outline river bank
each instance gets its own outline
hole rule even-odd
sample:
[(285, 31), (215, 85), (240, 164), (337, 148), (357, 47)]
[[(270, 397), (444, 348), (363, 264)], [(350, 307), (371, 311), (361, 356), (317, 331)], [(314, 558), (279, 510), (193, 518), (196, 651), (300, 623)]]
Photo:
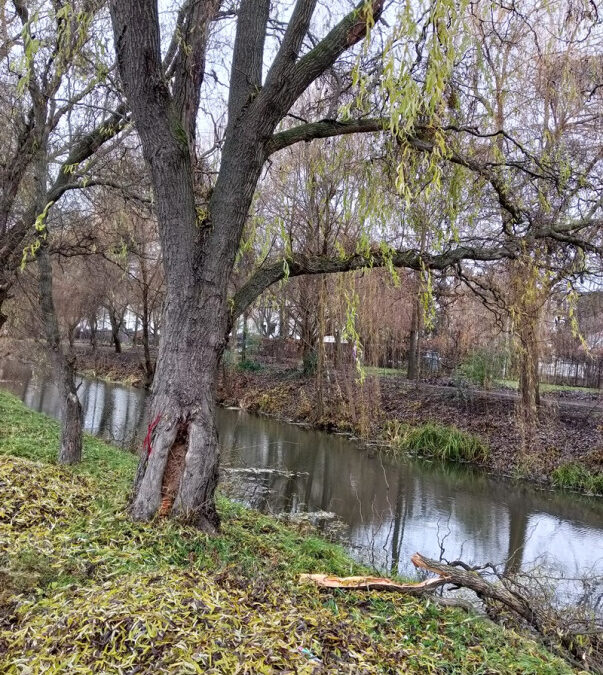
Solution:
[[(544, 393), (538, 428), (527, 438), (519, 422), (513, 393), (506, 388), (484, 391), (450, 381), (446, 385), (424, 382), (418, 387), (397, 375), (368, 375), (360, 386), (354, 374), (331, 372), (319, 389), (316, 378), (305, 376), (298, 370), (272, 366), (260, 366), (253, 370), (236, 367), (222, 368), (218, 389), (218, 400), (221, 405), (238, 407), (253, 413), (267, 415), (283, 421), (305, 424), (313, 428), (355, 436), (367, 444), (389, 447), (393, 453), (457, 460), (478, 466), (492, 475), (595, 495), (603, 495), (603, 400), (598, 392), (566, 391)], [(92, 350), (86, 345), (77, 345), (78, 370), (84, 374), (134, 386), (142, 386), (141, 354), (136, 348), (117, 354), (107, 346)], [(23, 350), (23, 345), (4, 342), (4, 352), (27, 361), (32, 361), (32, 350)]]
[(299, 371), (267, 369), (249, 373), (235, 369), (227, 372), (220, 382), (219, 399), (223, 405), (235, 405), (251, 412), (272, 415), (289, 421), (306, 423), (329, 431), (351, 433), (370, 443), (386, 443), (394, 450), (439, 459), (455, 459), (478, 465), (489, 473), (592, 494), (603, 494), (603, 420), (600, 400), (590, 400), (583, 405), (567, 406), (556, 396), (550, 396), (541, 407), (539, 427), (527, 442), (518, 421), (514, 399), (502, 393), (481, 391), (470, 387), (422, 385), (417, 387), (399, 376), (367, 377), (362, 386), (348, 377), (338, 378), (336, 373), (331, 383), (322, 390), (322, 413), (317, 408), (318, 393), (316, 379), (303, 376)]
[[(538, 489), (526, 483), (509, 483), (465, 463), (421, 460), (369, 447), (345, 435), (316, 430), (306, 424), (290, 424), (272, 416), (249, 413), (239, 408), (217, 407), (216, 422), (221, 444), (221, 489), (239, 503), (287, 521), (312, 523), (321, 533), (343, 545), (350, 556), (380, 573), (413, 576), (416, 572), (409, 559), (416, 550), (437, 559), (445, 536), (445, 558), (463, 558), (476, 564), (491, 560), (507, 571), (528, 571), (545, 566), (559, 579), (557, 586), (560, 596), (570, 603), (583, 592), (574, 581), (589, 572), (600, 574), (601, 562), (597, 553), (603, 530), (603, 500), (562, 491)], [(137, 453), (148, 429), (145, 414), (148, 393), (143, 389), (83, 376), (78, 384), (85, 431), (129, 452)], [(0, 387), (17, 396), (29, 408), (56, 418), (60, 415), (61, 400), (51, 372), (11, 360), (0, 360)]]
[(193, 529), (163, 520), (149, 525), (128, 522), (124, 510), (136, 457), (86, 435), (83, 464), (68, 469), (53, 465), (58, 439), (58, 423), (24, 407), (15, 397), (0, 391), (0, 483), (3, 497), (0, 512), (0, 551), (2, 575), (0, 598), (0, 669), (5, 673), (34, 672), (170, 672), (425, 673), (571, 673), (572, 669), (531, 640), (453, 608), (443, 608), (423, 599), (374, 593), (326, 591), (298, 584), (298, 574), (320, 572), (344, 575), (364, 571), (338, 547), (220, 498), (222, 533), (211, 539)]

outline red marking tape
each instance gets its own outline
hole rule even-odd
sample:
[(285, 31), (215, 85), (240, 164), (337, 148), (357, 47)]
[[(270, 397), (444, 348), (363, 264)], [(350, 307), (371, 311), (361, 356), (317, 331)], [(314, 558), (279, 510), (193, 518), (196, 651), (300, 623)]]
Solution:
[(149, 424), (148, 428), (147, 433), (143, 442), (143, 450), (147, 449), (147, 457), (151, 455), (152, 450), (151, 441), (151, 437), (154, 430), (161, 418), (161, 414), (159, 414), (154, 421)]

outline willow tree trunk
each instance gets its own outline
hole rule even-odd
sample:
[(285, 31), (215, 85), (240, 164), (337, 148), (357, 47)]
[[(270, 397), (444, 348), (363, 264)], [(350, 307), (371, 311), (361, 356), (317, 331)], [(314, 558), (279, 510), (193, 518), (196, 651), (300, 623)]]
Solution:
[(413, 302), (410, 333), (409, 336), (409, 345), (408, 362), (407, 377), (409, 380), (418, 381), (420, 374), (420, 338), (422, 311), (422, 306), (418, 295), (419, 291), (417, 289), (417, 294)]
[(525, 424), (530, 428), (537, 422), (538, 410), (540, 403), (539, 378), (539, 356), (538, 331), (539, 315), (521, 316), (517, 332), (519, 343), (519, 387), (521, 416)]
[[(243, 129), (237, 134), (230, 134), (224, 145), (221, 169), (208, 209), (207, 220), (197, 222), (188, 147), (180, 142), (169, 122), (162, 127), (161, 118), (140, 110), (137, 122), (147, 163), (153, 176), (166, 279), (166, 294), (159, 351), (153, 382), (147, 444), (137, 474), (131, 514), (134, 519), (147, 520), (159, 513), (191, 523), (208, 532), (214, 532), (220, 523), (213, 498), (218, 479), (219, 449), (214, 419), (218, 368), (229, 330), (230, 317), (227, 304), (228, 282), (263, 160)], [(233, 225), (237, 228), (236, 236), (231, 236)]]
[(83, 414), (75, 383), (75, 358), (72, 353), (67, 354), (63, 351), (53, 298), (52, 270), (46, 240), (42, 240), (37, 255), (37, 260), (39, 272), (39, 294), (45, 333), (56, 383), (58, 387), (61, 406), (61, 430), (58, 460), (59, 464), (73, 464), (81, 461), (82, 449), (82, 436)]
[(114, 347), (115, 353), (121, 353), (122, 351), (121, 342), (119, 334), (121, 326), (123, 319), (119, 320), (116, 313), (112, 310), (108, 310), (110, 320), (112, 336), (112, 340)]
[[(73, 464), (81, 461), (82, 447), (82, 410), (75, 383), (75, 358), (70, 350), (68, 355), (63, 350), (53, 295), (53, 285), (52, 268), (48, 248), (48, 231), (44, 223), (37, 225), (39, 239), (36, 257), (39, 275), (39, 299), (44, 331), (56, 382), (58, 387), (61, 405), (61, 430), (58, 462), (62, 464)], [(46, 187), (47, 167), (46, 154), (45, 149), (40, 151), (34, 163), (32, 204), (38, 214), (44, 214), (47, 210), (47, 191)]]
[(319, 280), (319, 290), (317, 314), (318, 314), (318, 338), (316, 368), (317, 404), (317, 416), (318, 420), (322, 420), (325, 415), (324, 395), (325, 375), (325, 345), (326, 319), (325, 315), (326, 293), (326, 279), (322, 275)]
[(144, 360), (145, 388), (149, 388), (152, 384), (155, 367), (151, 356), (150, 345), (150, 318), (148, 309), (147, 294), (146, 289), (143, 293), (143, 310), (141, 323), (142, 327), (142, 341)]
[[(220, 524), (213, 497), (218, 477), (218, 444), (214, 418), (218, 366), (229, 333), (231, 317), (227, 297), (230, 276), (261, 169), (268, 157), (267, 146), (276, 128), (297, 99), (344, 52), (364, 37), (370, 20), (365, 3), (360, 4), (303, 58), (298, 58), (316, 5), (315, 1), (296, 3), (289, 28), (263, 83), (264, 44), (270, 15), (270, 0), (242, 0), (239, 5), (229, 87), (228, 116), (219, 171), (208, 203), (198, 210), (193, 189), (195, 131), (209, 26), (221, 7), (219, 0), (185, 3), (172, 47), (168, 79), (162, 61), (158, 3), (154, 0), (111, 0), (110, 7), (119, 70), (152, 181), (166, 278), (166, 293), (159, 349), (150, 402), (150, 424), (136, 480), (131, 512), (135, 519), (147, 520), (158, 514), (169, 514), (212, 533)], [(383, 3), (376, 0), (368, 7), (373, 20), (381, 14)]]
[(93, 353), (96, 353), (97, 349), (97, 330), (98, 326), (96, 314), (90, 314), (88, 318), (90, 330), (90, 344), (92, 348)]
[(247, 310), (243, 313), (242, 320), (242, 332), (241, 355), (241, 361), (246, 364), (247, 358), (247, 352), (248, 330), (248, 321), (249, 317), (248, 314)]

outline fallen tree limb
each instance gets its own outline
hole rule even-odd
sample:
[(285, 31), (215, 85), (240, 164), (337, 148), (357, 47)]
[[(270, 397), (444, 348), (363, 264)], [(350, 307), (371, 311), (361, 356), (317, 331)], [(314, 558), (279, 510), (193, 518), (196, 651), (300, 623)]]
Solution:
[(428, 558), (416, 552), (411, 559), (415, 567), (432, 573), (438, 576), (415, 583), (398, 583), (386, 578), (364, 576), (340, 577), (323, 574), (302, 574), (299, 582), (311, 582), (322, 588), (335, 588), (347, 590), (364, 590), (393, 591), (413, 595), (426, 595), (439, 604), (470, 609), (470, 604), (465, 601), (431, 595), (437, 589), (447, 585), (456, 588), (466, 588), (472, 591), (482, 600), (488, 611), (495, 610), (498, 619), (500, 606), (526, 623), (554, 649), (574, 665), (588, 668), (596, 672), (603, 672), (603, 651), (600, 633), (591, 631), (585, 626), (583, 630), (578, 630), (552, 606), (541, 602), (530, 593), (529, 589), (511, 578), (506, 578), (498, 574), (495, 567), (488, 565), (480, 570), (491, 569), (498, 581), (490, 582), (479, 573), (478, 568), (472, 568), (461, 561), (455, 561), (450, 564)]
[(456, 561), (455, 565), (447, 564), (427, 558), (416, 552), (411, 559), (415, 567), (434, 573), (445, 583), (450, 583), (456, 586), (471, 589), (486, 604), (499, 603), (521, 618), (563, 656), (574, 664), (599, 672), (603, 671), (603, 657), (600, 633), (593, 635), (592, 639), (588, 639), (588, 633), (584, 631), (577, 632), (567, 629), (562, 617), (550, 607), (538, 606), (534, 599), (521, 593), (520, 588), (514, 586), (510, 580), (499, 577), (499, 583), (492, 583), (483, 578), (477, 571), (471, 569), (460, 561)]
[(449, 582), (444, 578), (437, 578), (415, 583), (398, 583), (386, 578), (363, 576), (339, 577), (323, 574), (302, 574), (300, 577), (300, 582), (311, 582), (323, 588), (336, 588), (352, 590), (382, 590), (403, 592), (409, 594), (418, 595), (435, 590)]
[(427, 558), (416, 552), (411, 558), (411, 562), (418, 568), (437, 574), (443, 580), (449, 583), (472, 590), (483, 600), (494, 600), (501, 603), (527, 621), (533, 628), (542, 633), (544, 629), (544, 618), (533, 608), (528, 604), (527, 600), (510, 591), (502, 585), (490, 583), (475, 571), (457, 567)]

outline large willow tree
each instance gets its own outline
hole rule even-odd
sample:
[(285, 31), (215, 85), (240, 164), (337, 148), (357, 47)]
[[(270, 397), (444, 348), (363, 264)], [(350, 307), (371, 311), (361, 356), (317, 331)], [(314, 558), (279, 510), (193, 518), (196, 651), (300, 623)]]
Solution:
[[(219, 452), (214, 419), (217, 367), (234, 319), (268, 287), (286, 276), (344, 271), (369, 266), (404, 266), (417, 269), (442, 268), (464, 259), (495, 260), (514, 255), (520, 247), (513, 234), (505, 242), (453, 246), (432, 255), (377, 246), (335, 256), (290, 254), (260, 267), (230, 300), (227, 293), (241, 238), (263, 167), (272, 154), (299, 142), (343, 134), (388, 131), (396, 141), (390, 145), (401, 159), (397, 185), (403, 193), (411, 172), (407, 170), (410, 152), (426, 157), (427, 171), (434, 169), (431, 184), (438, 185), (437, 159), (445, 158), (490, 182), (504, 207), (505, 187), (490, 168), (445, 147), (444, 129), (437, 126), (448, 73), (453, 69), (458, 34), (460, 2), (441, 0), (425, 4), (393, 3), (385, 30), (368, 42), (365, 37), (375, 31), (384, 13), (384, 0), (362, 0), (319, 38), (315, 24), (328, 22), (331, 17), (312, 0), (274, 6), (281, 20), (275, 21), (269, 0), (241, 0), (237, 10), (228, 87), (227, 123), (220, 149), (220, 163), (211, 187), (200, 200), (194, 176), (202, 170), (195, 155), (195, 138), (211, 28), (218, 18), (230, 15), (219, 0), (183, 0), (171, 41), (161, 37), (157, 0), (112, 0), (110, 6), (120, 75), (153, 184), (165, 268), (166, 292), (161, 339), (151, 399), (148, 433), (137, 475), (131, 513), (135, 519), (148, 520), (160, 513), (188, 521), (212, 533), (220, 525), (213, 498), (218, 476)], [(296, 124), (284, 120), (307, 90), (326, 73), (357, 88), (340, 117)], [(544, 238), (551, 233), (541, 227), (533, 236)], [(347, 71), (341, 58), (352, 50)], [(374, 114), (387, 108), (386, 116)]]
[(241, 0), (237, 16), (228, 99), (228, 121), (222, 148), (219, 171), (206, 206), (199, 210), (194, 191), (194, 142), (210, 25), (222, 7), (218, 0), (183, 2), (173, 40), (167, 51), (169, 78), (164, 76), (157, 2), (152, 0), (121, 0), (110, 3), (120, 74), (152, 178), (165, 265), (167, 289), (162, 334), (152, 396), (147, 456), (140, 463), (132, 509), (133, 518), (150, 519), (160, 508), (212, 532), (220, 524), (213, 499), (218, 475), (218, 445), (214, 419), (217, 369), (231, 325), (232, 309), (227, 301), (227, 291), (240, 240), (261, 171), (271, 151), (321, 134), (305, 126), (303, 136), (274, 136), (277, 127), (300, 96), (348, 50), (361, 41), (382, 14), (384, 1), (360, 2), (321, 39), (308, 49), (310, 25), (318, 2), (314, 0), (297, 1), (265, 77), (263, 73), (266, 37), (270, 18), (270, 0)]

